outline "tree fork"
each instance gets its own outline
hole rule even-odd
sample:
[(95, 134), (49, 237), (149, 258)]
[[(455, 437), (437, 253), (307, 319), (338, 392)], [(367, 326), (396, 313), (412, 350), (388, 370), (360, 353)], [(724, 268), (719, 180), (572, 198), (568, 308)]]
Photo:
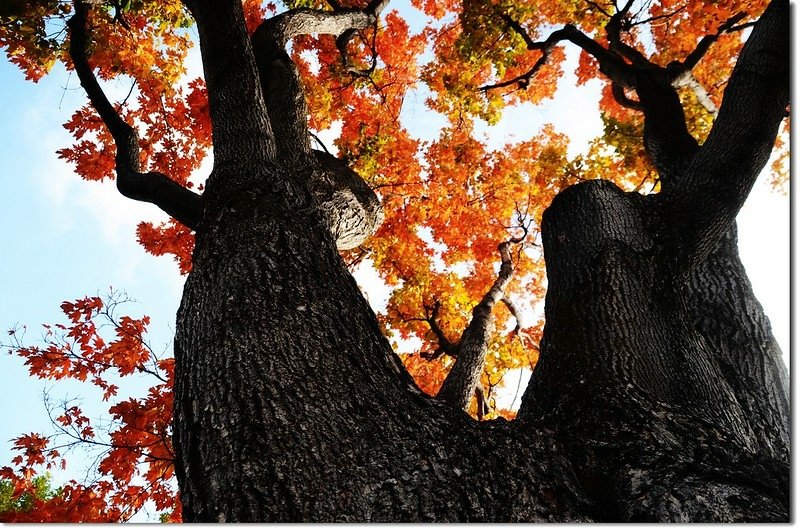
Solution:
[(289, 11), (263, 21), (251, 37), (262, 92), (275, 136), (278, 160), (301, 178), (309, 188), (339, 249), (344, 250), (356, 248), (377, 230), (383, 220), (383, 210), (377, 195), (346, 163), (331, 155), (311, 148), (307, 106), (302, 81), (295, 65), (285, 50), (286, 42), (299, 35), (313, 33), (330, 33), (336, 35), (352, 27), (362, 27), (374, 22), (376, 16), (362, 11), (351, 10), (331, 13), (307, 9)]
[[(788, 463), (757, 452), (757, 439), (701, 336), (692, 325), (681, 289), (687, 268), (676, 268), (663, 213), (649, 199), (627, 195), (607, 182), (591, 182), (562, 191), (545, 214), (543, 237), (550, 284), (541, 360), (526, 391), (518, 422), (482, 424), (418, 392), (381, 334), (375, 317), (337, 254), (331, 238), (294, 187), (258, 186), (233, 196), (198, 245), (180, 309), (176, 339), (175, 434), (183, 505), (187, 521), (346, 520), (350, 521), (716, 520), (784, 520), (788, 512)], [(256, 183), (291, 178), (283, 168), (255, 167), (245, 176)]]

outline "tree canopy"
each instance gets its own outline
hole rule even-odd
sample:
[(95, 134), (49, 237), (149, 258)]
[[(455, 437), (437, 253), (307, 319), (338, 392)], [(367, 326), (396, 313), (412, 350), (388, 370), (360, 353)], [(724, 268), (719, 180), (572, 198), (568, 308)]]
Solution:
[[(378, 320), (416, 386), (483, 421), (516, 416), (499, 396), (513, 391), (520, 371), (536, 367), (545, 320), (541, 310), (547, 288), (541, 219), (556, 195), (573, 184), (602, 179), (644, 196), (671, 193), (684, 166), (672, 166), (707, 141), (744, 42), (768, 4), (767, 0), (707, 3), (691, 0), (542, 1), (414, 0), (400, 9), (385, 0), (287, 0), (282, 3), (243, 0), (243, 17), (262, 79), (261, 91), (277, 102), (265, 104), (276, 133), (274, 149), (287, 159), (312, 153), (331, 175), (353, 170), (381, 200), (366, 206), (370, 236), (353, 239), (339, 231), (338, 248), (350, 271), (372, 266), (390, 293)], [(172, 217), (161, 225), (142, 221), (135, 236), (148, 253), (173, 256), (182, 275), (192, 271), (195, 235), (203, 219), (199, 197), (208, 190), (200, 166), (213, 150), (215, 164), (238, 154), (214, 142), (222, 121), (213, 119), (214, 98), (230, 97), (206, 87), (221, 80), (187, 77), (186, 59), (198, 40), (193, 13), (179, 0), (8, 1), (0, 9), (0, 46), (31, 82), (43, 78), (59, 61), (78, 76), (90, 100), (63, 125), (75, 139), (57, 154), (86, 181), (114, 180), (123, 196), (156, 204)], [(157, 356), (145, 337), (150, 318), (125, 315), (124, 295), (111, 294), (107, 299), (94, 296), (63, 302), (64, 320), (46, 325), (44, 343), (29, 344), (17, 330), (9, 332), (9, 349), (24, 359), (32, 376), (54, 380), (75, 379), (100, 388), (111, 420), (90, 418), (75, 404), (49, 405), (55, 434), (28, 433), (13, 440), (19, 455), (0, 471), (0, 517), (5, 521), (125, 521), (151, 501), (164, 520), (181, 521), (172, 447), (174, 358)], [(487, 129), (521, 104), (548, 104), (568, 66), (569, 49), (578, 52), (577, 83), (600, 82), (603, 131), (579, 156), (569, 154), (570, 138), (550, 123), (539, 130), (521, 130), (502, 147), (487, 137)], [(97, 478), (89, 482), (70, 481), (52, 491), (45, 470), (68, 464), (65, 449), (78, 443), (97, 447)], [(776, 188), (788, 182), (788, 118), (777, 138), (771, 176)], [(142, 373), (152, 377), (152, 388), (143, 396), (118, 395), (118, 379)], [(411, 102), (418, 98), (441, 120), (441, 130), (422, 130), (428, 123), (409, 117)], [(109, 101), (102, 88), (115, 78), (131, 85), (130, 93), (121, 101)], [(702, 202), (675, 205), (682, 216), (701, 215)], [(686, 122), (676, 125), (662, 108), (679, 104)], [(704, 243), (688, 239), (681, 251)]]

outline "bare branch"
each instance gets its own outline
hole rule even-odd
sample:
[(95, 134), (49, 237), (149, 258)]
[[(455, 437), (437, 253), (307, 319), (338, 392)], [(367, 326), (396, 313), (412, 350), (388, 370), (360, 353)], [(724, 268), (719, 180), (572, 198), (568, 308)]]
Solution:
[(616, 12), (610, 19), (605, 28), (608, 41), (610, 45), (610, 49), (637, 66), (646, 68), (652, 66), (652, 63), (640, 52), (622, 41), (621, 34), (621, 30), (629, 28), (629, 22), (625, 18), (633, 4), (633, 0), (628, 0), (624, 7)]
[(519, 332), (521, 328), (521, 318), (520, 313), (515, 304), (506, 296), (504, 296), (501, 301), (503, 302), (511, 314), (515, 319), (516, 323), (514, 328), (511, 332), (512, 336), (516, 336)]
[(675, 88), (688, 87), (693, 91), (698, 101), (712, 116), (716, 116), (718, 112), (718, 108), (711, 99), (707, 91), (697, 80), (691, 72), (687, 72), (687, 74), (683, 75), (675, 81), (673, 81), (673, 85)]
[(676, 15), (687, 8), (687, 5), (683, 5), (671, 12), (653, 16), (645, 19), (634, 21), (629, 22), (628, 26), (632, 27), (645, 24), (654, 22), (668, 18), (670, 18)]
[(513, 266), (511, 254), (512, 245), (521, 243), (521, 239), (511, 239), (499, 244), (498, 249), (501, 256), (501, 266), (497, 278), (478, 304), (473, 308), (471, 321), (465, 330), (459, 342), (460, 346), (459, 353), (455, 363), (451, 369), (438, 393), (436, 398), (460, 409), (465, 410), (479, 380), (484, 362), (491, 329), (491, 311), (494, 305), (504, 297), (504, 290), (513, 276)]
[(521, 24), (507, 14), (503, 13), (501, 17), (507, 24), (510, 28), (514, 30), (525, 42), (529, 50), (541, 49), (542, 44), (534, 41), (533, 40), (525, 29), (521, 25)]
[[(542, 54), (532, 68), (526, 72), (509, 80), (481, 87), (480, 91), (484, 91), (516, 85), (521, 89), (527, 88), (532, 78), (546, 63), (554, 47), (562, 41), (572, 42), (591, 55), (598, 61), (601, 72), (617, 83), (627, 87), (634, 87), (633, 71), (619, 56), (589, 37), (572, 25), (566, 25), (562, 28), (554, 32), (544, 41), (534, 42), (525, 32), (521, 25), (515, 22), (509, 27), (522, 35), (530, 50), (540, 50)], [(508, 22), (511, 18), (504, 15), (504, 19)]]
[[(373, 20), (367, 25), (360, 27), (354, 27), (343, 32), (339, 36), (336, 41), (336, 46), (340, 53), (344, 66), (352, 73), (361, 73), (363, 77), (364, 72), (357, 69), (352, 68), (349, 63), (347, 48), (350, 41), (355, 35), (358, 29), (365, 29), (371, 25), (377, 24), (378, 17), (388, 4), (390, 0), (372, 0), (365, 9), (364, 12), (373, 17)], [(366, 75), (371, 75), (376, 63), (376, 56), (373, 45), (373, 58), (371, 67)]]
[(588, 4), (594, 9), (595, 9), (600, 12), (606, 16), (611, 17), (612, 15), (598, 4), (597, 3), (590, 0), (585, 0), (587, 4)]
[(375, 23), (382, 4), (371, 10), (336, 9), (332, 12), (303, 8), (291, 10), (263, 21), (252, 35), (251, 40), (263, 94), (272, 127), (275, 131), (275, 140), (278, 158), (303, 165), (312, 163), (311, 144), (309, 140), (307, 122), (307, 106), (301, 80), (296, 66), (286, 52), (286, 45), (291, 39), (301, 35), (311, 34), (350, 35), (356, 30), (366, 28)]

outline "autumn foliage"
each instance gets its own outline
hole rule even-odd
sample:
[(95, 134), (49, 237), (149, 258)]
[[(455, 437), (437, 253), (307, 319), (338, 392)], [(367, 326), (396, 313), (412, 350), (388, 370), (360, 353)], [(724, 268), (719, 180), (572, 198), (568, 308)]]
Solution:
[[(600, 106), (605, 131), (578, 157), (568, 155), (570, 138), (552, 126), (520, 131), (502, 144), (489, 142), (485, 132), (514, 107), (541, 103), (552, 97), (567, 67), (569, 42), (546, 49), (538, 46), (554, 29), (569, 23), (604, 47), (610, 46), (604, 27), (615, 12), (614, 3), (583, 0), (540, 1), (412, 0), (413, 9), (393, 10), (391, 2), (376, 27), (360, 31), (349, 43), (345, 62), (333, 36), (301, 36), (291, 43), (291, 56), (303, 77), (312, 131), (336, 133), (335, 150), (381, 196), (387, 217), (375, 237), (343, 256), (353, 270), (372, 266), (391, 291), (379, 319), (411, 374), (426, 393), (436, 394), (453, 362), (445, 345), (457, 343), (471, 319), (471, 310), (495, 280), (500, 263), (498, 243), (525, 235), (513, 252), (514, 277), (493, 312), (495, 331), (488, 345), (481, 383), (487, 408), (480, 418), (513, 417), (513, 411), (498, 405), (496, 396), (514, 390), (519, 370), (535, 366), (542, 323), (539, 311), (546, 285), (538, 228), (542, 213), (559, 190), (579, 181), (604, 177), (631, 191), (652, 192), (659, 184), (642, 146), (642, 116), (614, 100), (609, 82), (589, 53), (580, 50), (575, 73), (581, 85), (597, 79), (603, 85)], [(32, 376), (52, 380), (72, 379), (99, 387), (110, 418), (101, 424), (83, 414), (80, 404), (47, 402), (56, 433), (22, 435), (12, 441), (18, 454), (0, 473), (14, 500), (0, 516), (1, 521), (123, 521), (150, 502), (171, 521), (181, 520), (171, 459), (172, 358), (157, 358), (145, 339), (149, 318), (118, 315), (121, 297), (88, 297), (63, 304), (64, 322), (45, 326), (42, 344), (28, 346), (19, 328), (10, 333), (10, 352), (23, 359)], [(101, 81), (120, 80), (131, 92), (117, 103), (120, 116), (139, 130), (142, 165), (166, 174), (183, 186), (202, 191), (204, 175), (197, 172), (211, 148), (211, 127), (204, 81), (185, 69), (192, 43), (191, 19), (179, 0), (132, 0), (97, 4), (90, 12), (91, 63)], [(721, 33), (692, 73), (694, 82), (679, 89), (691, 131), (700, 142), (707, 134), (748, 25), (764, 8), (766, 1), (701, 2), (686, 0), (661, 0), (629, 14), (621, 39), (662, 67), (690, 55), (701, 36), (714, 34), (739, 12), (739, 30)], [(30, 81), (37, 81), (59, 62), (71, 69), (64, 23), (74, 9), (69, 1), (11, 1), (0, 9), (0, 46)], [(86, 181), (114, 179), (114, 141), (89, 103), (63, 124), (75, 140), (57, 154)], [(135, 235), (150, 254), (174, 256), (182, 275), (191, 271), (192, 231), (172, 219), (162, 224), (140, 223)], [(67, 466), (66, 451), (76, 446), (92, 446), (99, 454), (93, 480), (68, 482), (42, 495), (42, 473)], [(247, 26), (252, 32), (263, 17), (292, 8), (362, 7), (359, 0), (328, 4), (320, 0), (286, 0), (284, 5), (245, 0)], [(145, 373), (153, 383), (141, 398), (119, 395), (119, 381)], [(776, 162), (776, 182), (785, 181), (785, 156)], [(414, 100), (424, 101), (427, 109), (413, 109)], [(435, 127), (425, 120), (435, 115)]]
[[(29, 508), (2, 513), (3, 521), (113, 522), (127, 520), (149, 500), (170, 519), (179, 520), (179, 504), (176, 499), (173, 476), (171, 438), (173, 358), (159, 359), (145, 341), (148, 317), (117, 316), (115, 310), (126, 298), (112, 292), (106, 301), (98, 297), (88, 297), (72, 302), (64, 302), (61, 307), (66, 319), (65, 323), (44, 326), (43, 343), (38, 346), (22, 346), (24, 328), (9, 331), (13, 353), (24, 359), (32, 376), (52, 380), (72, 379), (96, 386), (102, 394), (102, 400), (111, 402), (106, 420), (92, 420), (84, 414), (79, 404), (72, 401), (52, 402), (47, 398), (46, 405), (55, 429), (52, 435), (32, 433), (14, 438), (14, 447), (19, 453), (8, 466), (0, 468), (0, 478), (13, 484), (13, 497), (31, 496)], [(79, 447), (91, 448), (96, 457), (96, 478), (89, 483), (69, 482), (60, 486), (57, 493), (45, 498), (36, 496), (39, 471), (67, 467), (67, 453)], [(116, 398), (121, 380), (141, 373), (147, 375), (153, 383), (144, 397)]]

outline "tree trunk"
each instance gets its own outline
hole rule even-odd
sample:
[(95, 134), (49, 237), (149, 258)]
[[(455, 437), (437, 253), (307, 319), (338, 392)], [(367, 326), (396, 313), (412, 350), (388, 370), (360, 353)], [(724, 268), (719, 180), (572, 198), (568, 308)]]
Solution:
[(691, 272), (687, 291), (687, 300), (694, 327), (702, 335), (718, 360), (726, 383), (732, 388), (736, 399), (748, 419), (759, 450), (781, 460), (789, 460), (789, 381), (781, 350), (773, 335), (769, 321), (754, 294), (751, 285), (738, 254), (737, 235), (735, 224), (719, 242), (708, 258)]
[(346, 269), (315, 210), (266, 189), (241, 195), (226, 206), (229, 211), (215, 228), (198, 239), (193, 269), (185, 287), (176, 336), (175, 439), (179, 452), (177, 467), (186, 521), (365, 521), (566, 520), (581, 519), (577, 492), (571, 488), (570, 469), (561, 458), (549, 457), (554, 448), (544, 437), (521, 435), (515, 423), (482, 424), (418, 391), (380, 332), (373, 313)]
[[(243, 25), (237, 0), (189, 2), (198, 24), (209, 91), (221, 91), (211, 99), (215, 149), (222, 146), (203, 198), (204, 213), (179, 313), (176, 336), (175, 424), (176, 467), (186, 521), (216, 522), (253, 521), (788, 521), (788, 406), (780, 358), (736, 256), (731, 224), (740, 201), (760, 168), (763, 145), (771, 142), (788, 94), (757, 89), (757, 119), (770, 122), (749, 136), (754, 161), (742, 170), (732, 192), (715, 195), (710, 206), (694, 195), (720, 183), (716, 159), (744, 149), (736, 137), (728, 147), (716, 136), (702, 147), (673, 191), (654, 197), (626, 194), (608, 182), (588, 182), (563, 191), (546, 212), (542, 228), (549, 283), (540, 361), (527, 388), (518, 420), (481, 423), (418, 390), (380, 332), (377, 320), (336, 251), (336, 243), (304, 176), (277, 157), (267, 106), (258, 95), (253, 113), (225, 114), (226, 105), (239, 107), (228, 80), (237, 78), (251, 91), (260, 84), (252, 50), (244, 31), (226, 31), (226, 25)], [(774, 33), (783, 31), (784, 3), (774, 1), (742, 55), (741, 64), (753, 66)], [(772, 82), (786, 60), (785, 51), (759, 72), (745, 71), (746, 83), (760, 74)], [(733, 106), (741, 105), (740, 92), (748, 86), (731, 80)], [(697, 207), (697, 227), (684, 225), (682, 214)], [(724, 102), (719, 116), (725, 131), (731, 116)], [(241, 60), (229, 61), (226, 48), (242, 54)]]
[[(523, 400), (519, 420), (532, 429), (552, 431), (567, 450), (568, 458), (580, 468), (579, 485), (595, 499), (594, 519), (641, 521), (775, 521), (788, 519), (788, 461), (784, 447), (779, 458), (754, 428), (754, 415), (785, 421), (768, 434), (774, 439), (788, 427), (788, 416), (773, 413), (777, 401), (755, 397), (746, 401), (751, 407), (741, 406), (719, 353), (727, 350), (712, 346), (694, 317), (702, 314), (700, 321), (717, 320), (712, 337), (727, 331), (738, 336), (738, 352), (745, 350), (753, 358), (765, 352), (760, 346), (758, 332), (745, 332), (739, 327), (723, 329), (726, 313), (708, 312), (717, 289), (698, 292), (699, 278), (718, 284), (734, 276), (722, 276), (712, 260), (693, 274), (692, 283), (677, 275), (671, 253), (659, 245), (660, 222), (654, 221), (654, 200), (634, 193), (626, 194), (608, 182), (597, 181), (578, 185), (561, 192), (544, 215), (543, 240), (548, 268), (546, 320), (539, 361)], [(763, 386), (769, 379), (756, 374), (747, 382), (759, 380), (761, 394), (781, 391)], [(746, 298), (734, 306), (736, 310), (748, 302)]]

